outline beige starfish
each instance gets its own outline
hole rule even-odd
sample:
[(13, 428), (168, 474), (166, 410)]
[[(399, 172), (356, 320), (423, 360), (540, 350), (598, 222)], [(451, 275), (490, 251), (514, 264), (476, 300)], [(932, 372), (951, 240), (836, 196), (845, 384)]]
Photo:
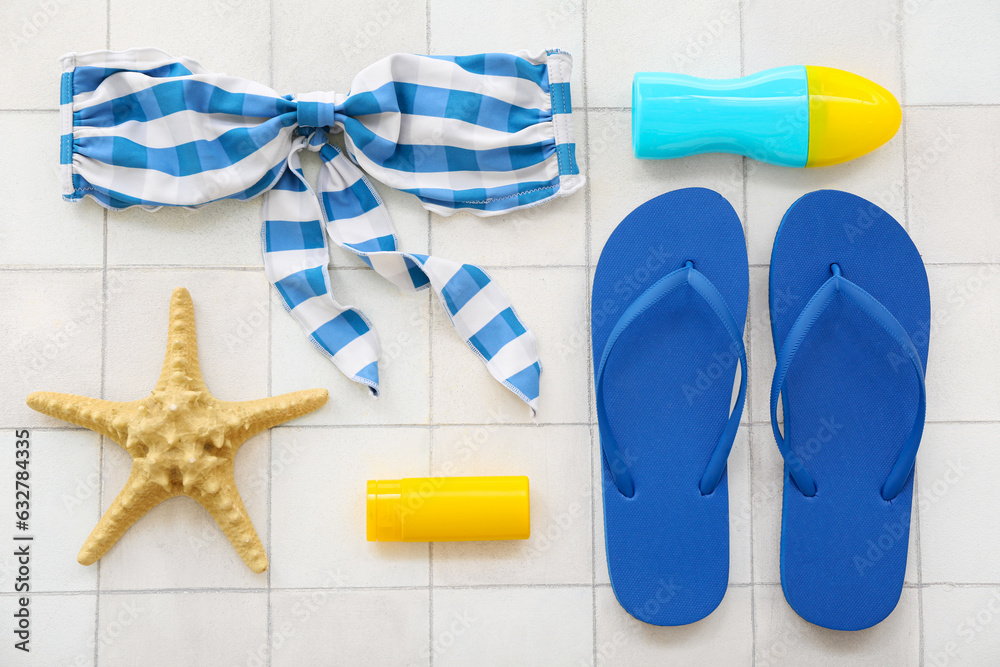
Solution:
[(150, 396), (130, 402), (117, 402), (53, 392), (33, 392), (26, 401), (34, 410), (87, 428), (115, 441), (131, 455), (133, 462), (128, 482), (86, 540), (77, 558), (85, 566), (98, 561), (140, 517), (165, 499), (185, 494), (200, 503), (213, 517), (249, 568), (258, 573), (268, 569), (268, 559), (236, 488), (233, 463), (237, 450), (246, 440), (267, 429), (317, 409), (326, 403), (329, 395), (325, 389), (310, 389), (257, 400), (237, 402), (220, 401), (211, 395), (203, 381), (198, 362), (193, 302), (187, 289), (178, 288), (172, 293), (167, 348), (160, 377)]

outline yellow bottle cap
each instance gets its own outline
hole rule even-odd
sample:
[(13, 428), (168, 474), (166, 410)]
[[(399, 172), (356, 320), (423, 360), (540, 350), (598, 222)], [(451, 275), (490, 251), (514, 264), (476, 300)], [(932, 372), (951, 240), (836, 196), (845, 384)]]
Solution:
[(809, 100), (809, 141), (807, 167), (826, 166), (836, 164), (861, 156), (882, 145), (894, 136), (900, 125), (902, 115), (899, 103), (889, 91), (866, 78), (838, 69), (806, 65)]
[(460, 477), (406, 478), (398, 480), (368, 480), (367, 485), (367, 541), (400, 541), (411, 542), (527, 539), (530, 535), (529, 485), (526, 476), (496, 476), (492, 477)]

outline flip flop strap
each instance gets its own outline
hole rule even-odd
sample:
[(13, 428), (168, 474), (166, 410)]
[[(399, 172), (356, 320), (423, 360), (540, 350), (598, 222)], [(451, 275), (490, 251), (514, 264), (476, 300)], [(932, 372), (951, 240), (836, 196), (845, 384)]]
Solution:
[(638, 297), (619, 318), (604, 347), (599, 365), (595, 384), (598, 419), (602, 448), (615, 484), (621, 493), (627, 497), (634, 496), (634, 483), (628, 468), (626, 454), (622, 452), (612, 432), (605, 409), (603, 382), (607, 362), (613, 348), (620, 336), (639, 316), (674, 290), (685, 284), (690, 285), (712, 309), (725, 329), (738, 353), (741, 366), (741, 382), (736, 403), (727, 421), (699, 484), (702, 495), (712, 494), (721, 479), (737, 432), (745, 401), (748, 374), (746, 356), (741, 331), (719, 291), (709, 279), (694, 268), (692, 261), (687, 261), (685, 266), (662, 277)]
[(862, 288), (843, 276), (838, 264), (831, 264), (833, 274), (814, 294), (800, 313), (787, 335), (780, 349), (771, 386), (770, 407), (771, 424), (776, 442), (792, 478), (799, 490), (809, 498), (816, 494), (816, 483), (805, 469), (802, 462), (791, 449), (779, 430), (777, 416), (777, 403), (795, 355), (815, 323), (839, 293), (847, 297), (893, 338), (906, 354), (917, 374), (919, 393), (916, 417), (907, 440), (881, 490), (882, 498), (887, 501), (894, 499), (902, 490), (912, 472), (923, 429), (926, 407), (926, 399), (923, 363), (908, 333), (895, 317), (874, 297)]

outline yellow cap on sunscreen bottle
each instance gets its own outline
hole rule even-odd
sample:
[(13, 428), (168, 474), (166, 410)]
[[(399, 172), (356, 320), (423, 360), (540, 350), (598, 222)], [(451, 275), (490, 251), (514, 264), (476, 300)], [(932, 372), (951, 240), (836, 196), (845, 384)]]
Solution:
[(526, 476), (495, 476), (491, 477), (455, 477), (409, 478), (394, 480), (368, 480), (367, 485), (367, 540), (417, 542), (527, 539), (530, 535), (529, 484)]
[(809, 122), (808, 167), (830, 166), (865, 154), (884, 144), (895, 135), (900, 125), (902, 116), (901, 107), (893, 95), (883, 87), (861, 76), (839, 69), (806, 65), (808, 88)]

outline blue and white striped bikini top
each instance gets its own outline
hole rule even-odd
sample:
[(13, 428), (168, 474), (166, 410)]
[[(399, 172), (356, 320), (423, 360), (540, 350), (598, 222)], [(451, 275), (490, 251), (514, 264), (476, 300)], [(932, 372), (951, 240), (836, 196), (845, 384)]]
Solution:
[[(107, 208), (178, 206), (195, 207), (226, 198), (245, 200), (264, 194), (262, 241), (266, 273), (289, 311), (316, 346), (346, 375), (378, 392), (378, 338), (362, 313), (333, 299), (327, 271), (329, 248), (326, 235), (404, 291), (433, 288), (461, 336), (486, 364), (492, 375), (536, 410), (540, 367), (535, 339), (491, 278), (476, 266), (399, 250), (388, 213), (359, 166), (386, 185), (416, 195), (426, 209), (445, 216), (462, 209), (485, 217), (531, 206), (572, 193), (584, 185), (575, 157), (569, 86), (571, 57), (559, 51), (450, 57), (396, 54), (361, 71), (346, 94), (319, 92), (283, 96), (256, 82), (206, 71), (199, 63), (149, 48), (127, 51), (72, 54), (63, 57), (61, 169), (64, 199), (75, 202), (89, 196)], [(315, 190), (304, 178), (297, 153), (304, 149), (318, 152), (323, 164)], [(326, 140), (328, 131), (343, 132), (347, 156)]]

